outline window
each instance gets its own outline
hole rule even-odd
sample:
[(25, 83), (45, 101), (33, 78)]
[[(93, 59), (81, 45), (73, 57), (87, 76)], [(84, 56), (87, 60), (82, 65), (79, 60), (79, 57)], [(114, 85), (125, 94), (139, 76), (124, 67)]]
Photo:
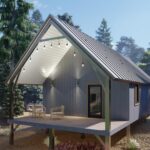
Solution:
[(136, 84), (134, 86), (134, 102), (135, 106), (137, 103), (138, 105), (140, 101), (139, 100), (139, 86), (140, 85)]
[(89, 93), (88, 100), (88, 116), (91, 117), (99, 118), (102, 117), (102, 86), (100, 85), (89, 85), (88, 88), (88, 95)]

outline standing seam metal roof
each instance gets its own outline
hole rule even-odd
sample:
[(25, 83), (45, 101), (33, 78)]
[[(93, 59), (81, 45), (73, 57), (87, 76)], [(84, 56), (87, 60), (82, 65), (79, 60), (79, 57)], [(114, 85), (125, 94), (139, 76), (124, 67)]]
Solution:
[(82, 43), (87, 49), (89, 51), (96, 57), (94, 58), (98, 58), (98, 60), (101, 65), (104, 64), (106, 65), (108, 69), (106, 70), (109, 72), (113, 72), (116, 76), (115, 78), (117, 79), (134, 82), (147, 83), (147, 82), (150, 83), (150, 77), (142, 70), (135, 64), (130, 60), (121, 55), (117, 52), (98, 41), (86, 34), (82, 32), (74, 27), (71, 26), (65, 22), (55, 18), (53, 18), (57, 23), (66, 29), (73, 35), (76, 40), (82, 42)]
[[(42, 31), (47, 25), (48, 23), (49, 25), (53, 22), (57, 24), (61, 28), (66, 31), (68, 35), (73, 38), (76, 42), (78, 44), (84, 48), (90, 55), (94, 59), (99, 63), (99, 65), (103, 67), (110, 75), (112, 77), (115, 79), (123, 80), (131, 82), (146, 83), (150, 83), (150, 77), (142, 70), (135, 64), (130, 60), (124, 57), (117, 52), (98, 41), (86, 34), (82, 32), (74, 27), (59, 19), (52, 16), (49, 16), (41, 29), (35, 38), (31, 43), (28, 49), (27, 49), (22, 57), (22, 59), (26, 59), (27, 60), (29, 58), (26, 58), (28, 53), (32, 52), (30, 48), (33, 45), (37, 42), (38, 38), (39, 35)], [(24, 63), (21, 61), (19, 61), (19, 62), (12, 73), (10, 75), (8, 78), (6, 83), (9, 83), (10, 80), (14, 78), (17, 73), (18, 70), (20, 70)]]

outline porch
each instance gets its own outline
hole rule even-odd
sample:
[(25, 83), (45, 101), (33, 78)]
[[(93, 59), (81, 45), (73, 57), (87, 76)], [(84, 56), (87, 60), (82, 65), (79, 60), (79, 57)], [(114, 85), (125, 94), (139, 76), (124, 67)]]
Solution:
[(34, 118), (30, 116), (27, 116), (25, 117), (16, 118), (10, 122), (19, 125), (27, 125), (39, 128), (45, 128), (58, 130), (65, 131), (77, 132), (79, 133), (92, 134), (100, 136), (110, 136), (116, 133), (126, 127), (130, 124), (129, 121), (111, 121), (111, 129), (109, 132), (105, 130), (105, 122), (103, 119), (93, 118), (82, 117), (74, 116), (64, 116), (63, 118), (59, 119), (50, 119), (49, 115), (44, 118)]

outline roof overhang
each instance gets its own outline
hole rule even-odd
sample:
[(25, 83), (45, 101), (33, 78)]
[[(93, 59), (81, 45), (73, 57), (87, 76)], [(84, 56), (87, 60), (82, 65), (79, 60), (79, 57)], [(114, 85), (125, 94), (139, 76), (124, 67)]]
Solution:
[[(54, 72), (56, 67), (68, 51), (71, 49), (72, 45), (62, 33), (58, 30), (56, 28), (53, 24), (51, 21), (49, 27), (47, 30), (42, 36), (39, 40), (37, 45), (36, 45), (28, 56), (24, 64), (21, 67), (21, 63), (19, 68), (21, 69), (17, 83), (18, 84), (43, 84), (43, 83), (47, 77), (48, 78), (52, 72)], [(9, 84), (10, 80), (10, 78), (8, 81)]]

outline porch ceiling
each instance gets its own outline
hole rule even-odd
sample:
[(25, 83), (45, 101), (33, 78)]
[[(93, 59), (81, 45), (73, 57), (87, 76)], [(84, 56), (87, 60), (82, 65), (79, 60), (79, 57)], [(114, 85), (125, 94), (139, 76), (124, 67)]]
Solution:
[(17, 83), (20, 84), (43, 84), (43, 83), (48, 76), (54, 71), (57, 65), (68, 51), (70, 50), (72, 46), (70, 42), (53, 26), (55, 25), (51, 25), (47, 31), (43, 36), (39, 43), (35, 48), (33, 52), (29, 58), (24, 65), (22, 69)]

